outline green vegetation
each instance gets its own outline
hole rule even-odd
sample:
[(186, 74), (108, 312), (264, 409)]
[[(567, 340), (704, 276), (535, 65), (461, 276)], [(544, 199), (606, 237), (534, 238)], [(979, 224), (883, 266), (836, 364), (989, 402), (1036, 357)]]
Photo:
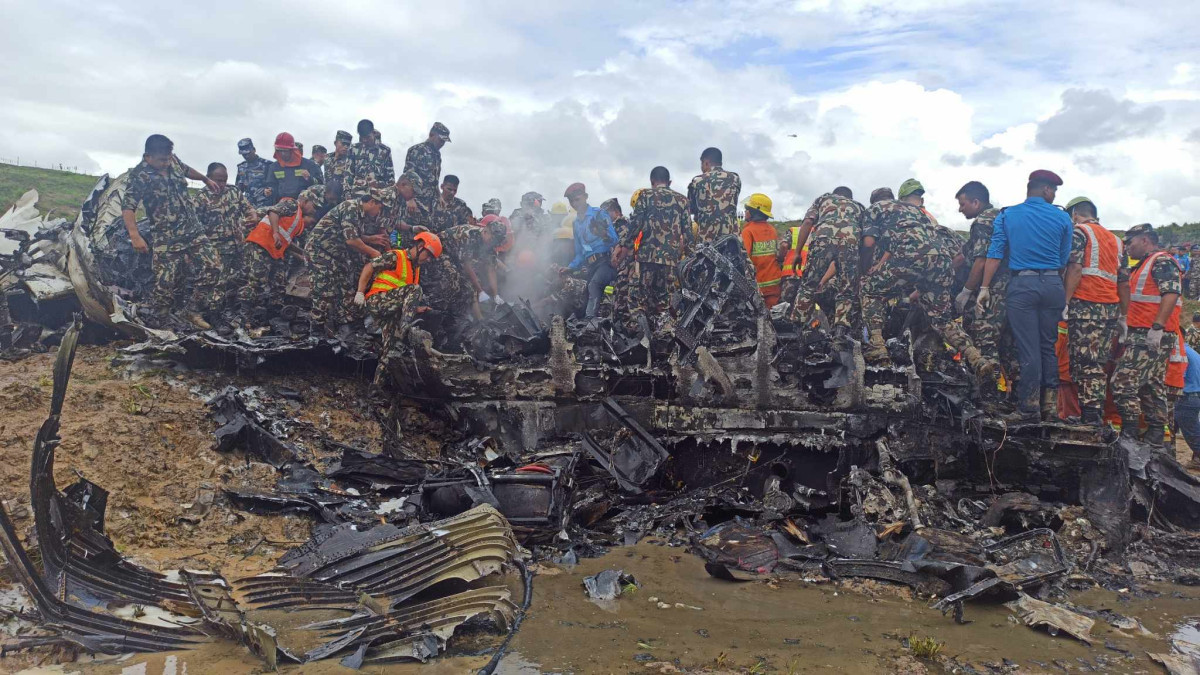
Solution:
[(935, 659), (946, 643), (939, 642), (931, 637), (918, 638), (914, 636), (910, 636), (907, 641), (909, 650), (915, 658), (930, 660)]
[(80, 205), (97, 181), (98, 177), (55, 170), (0, 164), (0, 213), (8, 210), (28, 189), (37, 189), (39, 193), (38, 209), (44, 214), (51, 213), (55, 216), (73, 219), (79, 211)]

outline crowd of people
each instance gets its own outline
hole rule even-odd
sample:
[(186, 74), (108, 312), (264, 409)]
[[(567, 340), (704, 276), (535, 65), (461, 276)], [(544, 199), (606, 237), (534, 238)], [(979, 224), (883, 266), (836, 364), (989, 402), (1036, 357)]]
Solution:
[[(139, 253), (151, 250), (134, 221), (138, 205), (143, 206), (153, 234), (152, 322), (184, 321), (204, 330), (221, 320), (253, 332), (284, 302), (289, 272), (306, 265), (311, 273), (312, 320), (331, 331), (370, 312), (384, 329), (385, 348), (415, 315), (432, 311), (450, 321), (468, 321), (512, 291), (542, 307), (592, 320), (610, 295), (613, 324), (630, 334), (669, 332), (681, 263), (698, 247), (731, 235), (740, 238), (766, 307), (779, 307), (802, 332), (824, 332), (834, 341), (862, 340), (864, 360), (873, 367), (890, 365), (885, 328), (888, 307), (903, 301), (924, 314), (929, 326), (976, 373), (985, 407), (1016, 424), (1060, 419), (1059, 384), (1065, 377), (1078, 393), (1078, 423), (1100, 427), (1122, 419), (1124, 433), (1135, 433), (1144, 418), (1143, 441), (1162, 447), (1170, 402), (1191, 413), (1179, 428), (1200, 441), (1200, 356), (1183, 339), (1180, 299), (1193, 267), (1186, 251), (1164, 251), (1151, 224), (1135, 225), (1119, 237), (1100, 224), (1096, 203), (1082, 196), (1054, 206), (1061, 178), (1043, 169), (1029, 175), (1025, 202), (996, 209), (984, 184), (969, 181), (956, 193), (960, 213), (972, 222), (967, 240), (938, 222), (924, 206), (925, 187), (916, 179), (874, 190), (865, 206), (844, 186), (816, 197), (801, 223), (779, 236), (768, 195), (756, 192), (741, 202), (741, 178), (724, 168), (721, 150), (709, 147), (700, 154), (700, 169), (683, 194), (672, 189), (671, 173), (661, 165), (649, 171), (649, 186), (633, 193), (628, 217), (616, 197), (592, 206), (586, 185), (572, 182), (548, 211), (542, 194), (528, 191), (510, 217), (502, 217), (498, 198), (483, 203), (480, 218), (457, 194), (459, 177), (442, 173), (442, 148), (451, 141), (447, 126), (435, 122), (425, 140), (410, 147), (397, 177), (390, 149), (370, 120), (360, 121), (356, 136), (337, 130), (332, 153), (315, 144), (308, 159), (290, 133), (275, 137), (273, 162), (258, 155), (252, 139), (241, 139), (234, 186), (224, 165), (212, 162), (203, 175), (179, 161), (167, 137), (148, 137), (142, 162), (132, 170), (121, 207), (132, 245)], [(189, 194), (187, 179), (205, 183), (198, 195)]]

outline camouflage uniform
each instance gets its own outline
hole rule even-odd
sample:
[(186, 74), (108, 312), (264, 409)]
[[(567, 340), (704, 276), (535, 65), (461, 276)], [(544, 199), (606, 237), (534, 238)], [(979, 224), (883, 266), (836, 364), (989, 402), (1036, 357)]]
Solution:
[(707, 172), (694, 177), (688, 187), (687, 202), (690, 213), (697, 223), (697, 237), (700, 243), (710, 243), (722, 236), (731, 234), (737, 236), (741, 234), (737, 219), (737, 212), (741, 187), (741, 181), (738, 174), (727, 171), (719, 166)]
[(445, 203), (439, 194), (435, 201), (429, 215), (430, 229), (437, 234), (456, 225), (469, 224), (473, 216), (472, 211), (465, 201), (457, 197), (453, 198), (449, 204)]
[[(1104, 368), (1111, 354), (1113, 342), (1119, 330), (1120, 323), (1124, 320), (1119, 303), (1097, 303), (1073, 297), (1069, 303), (1067, 316), (1069, 357), (1071, 379), (1077, 388), (1080, 407), (1085, 410), (1101, 411), (1105, 405), (1107, 377)], [(1088, 262), (1084, 259), (1087, 237), (1077, 225), (1073, 230), (1071, 250), (1067, 261), (1086, 267)], [(1117, 282), (1118, 287), (1127, 286), (1130, 276), (1127, 256), (1123, 253), (1118, 261)]]
[(889, 297), (905, 296), (915, 289), (920, 293), (919, 302), (929, 318), (932, 326), (953, 349), (966, 352), (974, 349), (970, 339), (959, 324), (954, 322), (953, 302), (950, 290), (953, 279), (953, 259), (956, 249), (948, 249), (943, 236), (920, 208), (900, 201), (884, 200), (871, 205), (864, 219), (863, 236), (874, 237), (880, 250), (889, 252), (891, 257), (863, 280), (862, 291), (863, 320), (871, 332), (881, 330), (885, 319), (886, 304)]
[[(390, 148), (382, 143), (367, 145), (360, 142), (354, 144), (350, 149), (347, 156), (349, 185), (343, 182), (344, 189), (357, 190), (375, 184), (390, 185), (395, 182), (393, 162)], [(343, 199), (349, 199), (351, 195), (343, 193)]]
[(523, 206), (514, 210), (509, 219), (513, 229), (514, 235), (518, 239), (537, 239), (552, 230), (552, 220), (549, 214), (539, 207), (529, 206)]
[[(1002, 364), (1009, 381), (1007, 389), (1014, 392), (1013, 382), (1019, 377), (1019, 364), (1014, 341), (1007, 323), (1006, 301), (1007, 287), (1010, 275), (1007, 257), (1001, 261), (989, 287), (992, 300), (990, 306), (980, 314), (973, 301), (965, 310), (964, 325), (973, 342), (985, 358)], [(980, 257), (986, 260), (994, 227), (994, 221), (1000, 210), (989, 205), (972, 222), (968, 239), (962, 250), (969, 266)]]
[(221, 293), (227, 306), (246, 282), (245, 256), (246, 250), (245, 239), (254, 223), (259, 220), (255, 209), (236, 187), (227, 187), (219, 194), (214, 193), (206, 187), (195, 195), (197, 214), (217, 252), (220, 262), (220, 273), (222, 278)]
[(670, 308), (670, 295), (680, 287), (676, 266), (696, 248), (696, 241), (689, 222), (686, 197), (666, 186), (658, 186), (641, 192), (636, 210), (631, 214), (632, 219), (623, 234), (618, 232), (620, 246), (632, 250), (635, 240), (641, 235), (641, 242), (633, 258), (626, 295), (629, 313), (625, 318), (626, 330), (631, 333), (638, 333), (638, 316), (646, 316), (648, 326), (654, 327), (655, 318), (667, 318)]
[(1199, 351), (1200, 351), (1200, 328), (1198, 328), (1193, 324), (1188, 324), (1184, 330), (1185, 343), (1193, 349)]
[[(377, 387), (382, 384), (387, 371), (393, 346), (411, 322), (416, 309), (422, 302), (422, 287), (414, 283), (388, 291), (374, 294), (366, 299), (366, 308), (380, 325), (382, 336), (380, 356), (374, 378), (374, 383)], [(375, 273), (396, 268), (397, 255), (395, 250), (389, 250), (369, 262)]]
[[(253, 242), (245, 242), (243, 256), (245, 271), (243, 276), (246, 281), (237, 291), (237, 297), (243, 313), (247, 315), (257, 309), (282, 306), (286, 292), (289, 269), (288, 252), (280, 259), (272, 258), (264, 248)], [(298, 200), (284, 200), (267, 209), (262, 215), (266, 219), (272, 212), (283, 218), (293, 216), (299, 209)], [(310, 186), (301, 193), (300, 198), (312, 203), (319, 209), (324, 207), (324, 186)], [(291, 251), (293, 246), (301, 246), (297, 240), (286, 250)]]
[(266, 196), (264, 192), (267, 185), (268, 170), (272, 162), (261, 156), (252, 161), (246, 160), (237, 164), (235, 184), (237, 188), (255, 208), (264, 208), (275, 202), (275, 198)]
[(353, 188), (351, 156), (351, 149), (347, 149), (344, 155), (338, 157), (335, 151), (327, 155), (322, 167), (326, 185), (339, 185), (343, 195), (348, 197), (347, 192)]
[(816, 199), (804, 217), (815, 223), (807, 242), (809, 253), (805, 270), (797, 285), (790, 317), (792, 321), (808, 326), (814, 317), (812, 313), (817, 297), (820, 280), (831, 264), (836, 262), (836, 273), (829, 281), (829, 290), (835, 298), (831, 321), (835, 327), (849, 329), (858, 323), (854, 303), (857, 295), (859, 260), (858, 247), (865, 210), (857, 201), (828, 192)]
[(362, 238), (365, 218), (361, 200), (351, 198), (334, 207), (322, 218), (312, 230), (307, 243), (307, 247), (312, 273), (312, 318), (329, 326), (347, 322), (351, 316), (350, 301), (355, 293), (358, 271), (353, 264), (358, 255), (345, 244), (350, 240)]
[[(1162, 441), (1161, 431), (1167, 422), (1165, 374), (1169, 357), (1175, 346), (1176, 334), (1165, 331), (1158, 354), (1151, 354), (1146, 347), (1148, 329), (1130, 326), (1125, 351), (1119, 359), (1111, 381), (1111, 390), (1114, 403), (1122, 419), (1122, 428), (1131, 432), (1139, 426), (1139, 414), (1144, 416), (1149, 430), (1159, 430), (1157, 435), (1146, 439), (1160, 445)], [(1159, 256), (1150, 272), (1158, 286), (1160, 295), (1182, 292), (1182, 277), (1180, 268), (1172, 256)]]
[(1193, 252), (1191, 264), (1185, 276), (1188, 281), (1187, 287), (1192, 299), (1200, 299), (1200, 258)]
[(422, 202), (432, 210), (438, 198), (438, 189), (441, 173), (441, 151), (427, 140), (410, 147), (407, 152), (404, 168), (405, 172), (414, 171), (419, 179), (414, 185), (417, 201)]
[(470, 307), (474, 299), (473, 290), (448, 255), (443, 255), (426, 263), (421, 266), (421, 283), (426, 303), (432, 309), (443, 314), (452, 315), (461, 314), (463, 308)]
[(165, 174), (158, 172), (143, 161), (131, 171), (121, 204), (123, 210), (136, 210), (139, 203), (143, 205), (153, 231), (155, 243), (152, 261), (155, 277), (150, 304), (157, 315), (163, 316), (175, 309), (203, 311), (216, 308), (220, 302), (220, 262), (218, 253), (206, 234), (196, 213), (195, 204), (187, 188), (187, 168), (173, 155)]

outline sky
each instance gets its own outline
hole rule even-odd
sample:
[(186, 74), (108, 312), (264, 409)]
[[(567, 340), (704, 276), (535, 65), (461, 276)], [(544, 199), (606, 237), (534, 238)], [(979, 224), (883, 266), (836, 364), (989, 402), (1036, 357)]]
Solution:
[(450, 127), (452, 142), (443, 149), (443, 172), (460, 176), (460, 194), (476, 212), (487, 198), (500, 197), (506, 215), (528, 190), (558, 201), (569, 182), (585, 182), (593, 205), (615, 195), (625, 204), (657, 164), (668, 167), (679, 192), (699, 170), (699, 154), (710, 145), (723, 150), (725, 167), (743, 178), (743, 199), (759, 191), (773, 198), (776, 218), (800, 218), (814, 197), (845, 184), (864, 202), (872, 189), (915, 177), (926, 186), (927, 206), (943, 224), (965, 229), (954, 195), (970, 179), (984, 182), (998, 207), (1020, 202), (1029, 172), (1049, 168), (1065, 179), (1058, 201), (1085, 194), (1098, 205), (1102, 222), (1117, 231), (1137, 223), (1200, 222), (1200, 42), (1192, 34), (1200, 19), (1196, 0), (1027, 2), (816, 0), (485, 2), (403, 0), (160, 3), (141, 0), (71, 2), (0, 0), (0, 61), (0, 157), (117, 174), (137, 163), (146, 135), (162, 132), (174, 140), (179, 158), (201, 170), (211, 161), (237, 164), (236, 140), (249, 135), (265, 156), (279, 130), (332, 148), (335, 131), (371, 118), (402, 167), (405, 149), (424, 139), (435, 120)]

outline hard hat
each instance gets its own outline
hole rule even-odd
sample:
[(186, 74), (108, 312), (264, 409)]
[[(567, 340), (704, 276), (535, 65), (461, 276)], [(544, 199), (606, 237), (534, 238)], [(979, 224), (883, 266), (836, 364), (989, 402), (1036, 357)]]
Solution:
[(414, 241), (419, 241), (424, 243), (426, 249), (430, 251), (433, 256), (437, 259), (442, 254), (443, 248), (440, 238), (432, 232), (425, 231), (417, 233), (414, 237)]
[(904, 181), (901, 185), (898, 191), (898, 197), (902, 199), (912, 194), (919, 192), (923, 194), (925, 190), (922, 184), (918, 180), (911, 178)]
[(274, 147), (277, 149), (287, 149), (294, 150), (296, 147), (293, 135), (287, 132), (281, 132), (275, 137)]
[(1083, 196), (1079, 196), (1072, 199), (1066, 204), (1065, 209), (1066, 213), (1071, 213), (1072, 209), (1076, 206), (1082, 203), (1088, 203), (1092, 205), (1093, 209), (1095, 209), (1095, 203), (1087, 197)]
[(565, 223), (555, 231), (554, 239), (573, 239), (574, 237), (573, 228), (568, 224)]
[(754, 209), (762, 213), (768, 218), (774, 218), (771, 212), (772, 206), (772, 201), (767, 195), (760, 193), (755, 193), (750, 195), (745, 204), (746, 207)]
[(635, 208), (645, 188), (640, 188), (635, 190), (631, 197), (630, 202), (630, 207)]
[(568, 206), (565, 202), (559, 201), (551, 205), (550, 213), (558, 215), (566, 215), (568, 212)]

